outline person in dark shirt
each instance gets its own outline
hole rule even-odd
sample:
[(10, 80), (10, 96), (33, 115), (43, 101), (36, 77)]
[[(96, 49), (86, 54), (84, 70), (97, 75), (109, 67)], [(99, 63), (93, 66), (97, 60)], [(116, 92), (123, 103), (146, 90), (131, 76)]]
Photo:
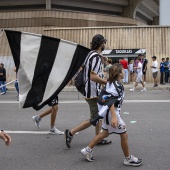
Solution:
[(146, 58), (147, 57), (143, 54), (141, 54), (142, 56), (142, 66), (143, 64), (142, 68), (143, 76), (144, 83), (146, 83), (146, 74), (148, 61)]
[(167, 57), (165, 63), (164, 64), (165, 78), (165, 83), (168, 83), (169, 75), (169, 66), (168, 68), (169, 61), (169, 57)]
[(165, 84), (165, 73), (164, 69), (165, 63), (165, 58), (162, 58), (162, 62), (160, 64), (160, 84)]
[(4, 86), (6, 82), (6, 71), (4, 67), (4, 65), (2, 62), (0, 65), (0, 86), (3, 86), (0, 88), (1, 92), (1, 95), (5, 95), (6, 93), (6, 86)]

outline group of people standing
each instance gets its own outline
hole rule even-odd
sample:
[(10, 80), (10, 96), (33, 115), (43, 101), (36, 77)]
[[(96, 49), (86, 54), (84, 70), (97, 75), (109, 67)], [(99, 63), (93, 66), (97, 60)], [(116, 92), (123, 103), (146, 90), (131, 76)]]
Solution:
[(162, 59), (162, 60), (160, 64), (160, 84), (162, 84), (169, 83), (170, 81), (170, 64), (169, 57), (165, 58), (167, 59), (163, 58)]
[[(125, 74), (123, 79), (122, 80), (123, 84), (132, 84), (134, 81), (134, 87), (128, 90), (133, 91), (134, 91), (139, 82), (140, 83), (142, 84), (143, 88), (141, 91), (146, 91), (145, 85), (146, 83), (146, 73), (148, 65), (148, 61), (145, 56), (144, 54), (139, 54), (137, 58), (135, 59), (131, 59), (129, 63), (128, 62), (125, 58), (122, 57), (119, 61), (123, 67), (124, 68), (124, 72)], [(154, 82), (153, 88), (158, 86), (158, 72), (160, 68), (160, 84), (164, 84), (170, 82), (170, 66), (169, 57), (165, 58), (162, 58), (162, 60), (159, 67), (159, 64), (158, 66), (157, 58), (156, 56), (152, 56), (152, 61), (153, 61), (150, 67), (152, 72), (152, 75)], [(107, 67), (110, 67), (111, 65), (112, 64), (107, 65), (106, 63), (106, 67), (104, 69), (104, 71), (107, 71), (108, 69)], [(113, 61), (110, 59), (108, 59), (108, 61)], [(130, 77), (130, 82), (129, 80)]]

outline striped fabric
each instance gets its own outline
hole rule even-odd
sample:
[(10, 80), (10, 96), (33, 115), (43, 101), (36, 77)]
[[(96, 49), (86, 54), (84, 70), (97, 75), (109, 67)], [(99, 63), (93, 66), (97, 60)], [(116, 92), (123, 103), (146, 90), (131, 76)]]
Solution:
[(20, 107), (25, 108), (32, 107), (37, 110), (41, 109), (44, 106), (48, 103), (59, 94), (62, 89), (66, 86), (69, 81), (75, 74), (81, 66), (90, 50), (90, 49), (84, 47), (75, 43), (66, 41), (65, 40), (49, 37), (38, 34), (34, 34), (23, 32), (13, 31), (9, 30), (5, 30), (11, 50), (14, 60), (15, 65), (17, 69), (18, 74), (19, 90), (20, 94), (19, 99)]
[(89, 56), (85, 59), (88, 61), (85, 61), (85, 66), (84, 73), (85, 71), (84, 78), (86, 83), (85, 86), (85, 97), (88, 98), (94, 98), (98, 96), (100, 92), (100, 86), (101, 86), (100, 84), (90, 80), (90, 72), (93, 71), (97, 74), (100, 76), (98, 77), (103, 77), (102, 66), (101, 56), (96, 52), (95, 51), (91, 51), (88, 55)]

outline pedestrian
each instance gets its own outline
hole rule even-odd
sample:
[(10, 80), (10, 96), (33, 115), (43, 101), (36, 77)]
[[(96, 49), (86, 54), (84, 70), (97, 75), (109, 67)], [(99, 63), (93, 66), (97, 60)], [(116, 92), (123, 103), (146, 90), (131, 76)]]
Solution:
[[(124, 88), (122, 84), (121, 85), (121, 80), (124, 76), (124, 70), (121, 64), (117, 63), (116, 63), (110, 68), (109, 73), (109, 78), (105, 88), (103, 88), (100, 95), (98, 104), (99, 108), (99, 115), (104, 118), (102, 125), (102, 127), (103, 131), (95, 136), (93, 140), (91, 141), (87, 147), (81, 150), (82, 155), (89, 161), (94, 161), (93, 154), (93, 150), (94, 146), (96, 146), (98, 142), (107, 137), (111, 134), (114, 133), (119, 134), (121, 139), (121, 145), (124, 155), (124, 165), (134, 166), (138, 166), (142, 164), (142, 160), (137, 158), (130, 154), (128, 142), (128, 135), (126, 131), (126, 126), (122, 118), (121, 119), (121, 115), (120, 111), (124, 96)], [(106, 98), (103, 102), (103, 99), (106, 95), (107, 93), (108, 98)], [(102, 156), (104, 156), (104, 152), (102, 152)]]
[[(20, 98), (19, 97), (19, 86), (17, 78), (16, 66), (14, 69), (14, 72), (16, 72), (16, 79), (14, 83), (15, 88), (17, 92), (17, 98)], [(20, 99), (16, 99), (18, 100)]]
[(0, 132), (0, 138), (5, 141), (5, 143), (8, 147), (11, 142), (11, 138), (7, 133), (2, 130)]
[(107, 59), (106, 64), (106, 66), (103, 70), (105, 74), (105, 78), (108, 79), (109, 75), (109, 69), (112, 65), (112, 59)]
[(168, 68), (169, 62), (169, 57), (167, 57), (165, 63), (164, 64), (165, 78), (165, 83), (168, 83), (169, 75), (169, 66)]
[[(91, 120), (97, 116), (98, 115), (98, 111), (97, 102), (100, 91), (101, 84), (106, 84), (107, 82), (107, 80), (102, 78), (103, 75), (102, 70), (102, 57), (100, 54), (105, 48), (106, 40), (102, 35), (98, 34), (92, 38), (91, 46), (91, 50), (88, 55), (84, 63), (86, 63), (84, 66), (84, 79), (86, 83), (85, 86), (85, 91), (84, 95), (85, 99), (89, 106), (90, 110), (90, 119), (84, 121), (75, 127), (69, 130), (70, 129), (66, 129), (65, 132), (66, 144), (69, 149), (72, 146), (70, 145), (74, 134), (87, 128), (91, 126), (92, 125)], [(99, 134), (101, 131), (101, 120), (95, 127), (95, 134)], [(105, 139), (104, 139), (98, 143), (102, 145), (109, 144), (112, 142)]]
[(148, 60), (147, 60), (145, 55), (144, 54), (140, 54), (142, 57), (142, 63), (141, 61), (142, 65), (143, 79), (145, 85), (146, 83), (146, 74), (148, 62)]
[(157, 87), (158, 85), (157, 74), (158, 76), (158, 61), (157, 63), (156, 58), (158, 57), (154, 56), (152, 58), (153, 61), (152, 66), (150, 66), (152, 69), (152, 73), (154, 80), (154, 86), (152, 87)]
[(169, 78), (168, 82), (170, 83), (170, 62), (169, 60), (168, 68), (169, 74)]
[(146, 91), (145, 85), (143, 81), (143, 77), (142, 79), (143, 75), (142, 70), (142, 64), (140, 58), (138, 58), (136, 59), (137, 65), (137, 67), (133, 67), (137, 70), (137, 75), (135, 83), (134, 88), (130, 89), (129, 90), (133, 92), (134, 92), (135, 89), (139, 82), (142, 84), (143, 88), (141, 91)]
[(128, 72), (128, 61), (124, 59), (124, 57), (122, 57), (122, 60), (121, 58), (120, 62), (122, 65), (124, 69), (125, 75), (123, 81), (124, 84), (128, 84), (128, 75), (129, 77)]
[(165, 73), (164, 69), (165, 63), (165, 58), (162, 58), (162, 60), (160, 64), (160, 84), (166, 85), (165, 84)]
[(32, 118), (37, 128), (41, 127), (40, 126), (40, 122), (42, 118), (50, 114), (51, 114), (51, 124), (50, 122), (51, 127), (49, 131), (50, 134), (55, 134), (53, 135), (57, 134), (61, 135), (65, 133), (59, 130), (55, 127), (55, 122), (58, 110), (58, 95), (56, 98), (51, 101), (48, 105), (51, 107), (49, 108), (42, 113), (38, 115), (33, 116)]
[(4, 65), (2, 62), (0, 65), (0, 86), (4, 86), (0, 88), (1, 92), (1, 95), (5, 95), (6, 93), (6, 85), (5, 87), (6, 81), (6, 71), (4, 67)]
[(134, 59), (130, 60), (128, 67), (130, 74), (130, 84), (132, 84), (134, 80), (134, 75), (135, 77), (134, 73), (135, 75), (134, 68), (134, 60), (132, 60)]

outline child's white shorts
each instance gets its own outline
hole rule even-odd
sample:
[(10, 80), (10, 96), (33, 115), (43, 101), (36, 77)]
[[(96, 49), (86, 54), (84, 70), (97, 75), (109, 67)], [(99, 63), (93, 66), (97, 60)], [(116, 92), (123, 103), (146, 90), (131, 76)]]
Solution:
[(114, 129), (111, 125), (111, 117), (112, 119), (110, 112), (110, 110), (106, 115), (103, 120), (102, 123), (102, 128), (103, 130), (107, 130), (109, 133), (110, 134), (112, 133), (121, 134), (126, 132), (126, 126), (124, 122), (121, 117), (120, 112), (120, 110), (114, 110), (116, 111), (116, 115), (118, 120), (118, 126), (115, 128)]

